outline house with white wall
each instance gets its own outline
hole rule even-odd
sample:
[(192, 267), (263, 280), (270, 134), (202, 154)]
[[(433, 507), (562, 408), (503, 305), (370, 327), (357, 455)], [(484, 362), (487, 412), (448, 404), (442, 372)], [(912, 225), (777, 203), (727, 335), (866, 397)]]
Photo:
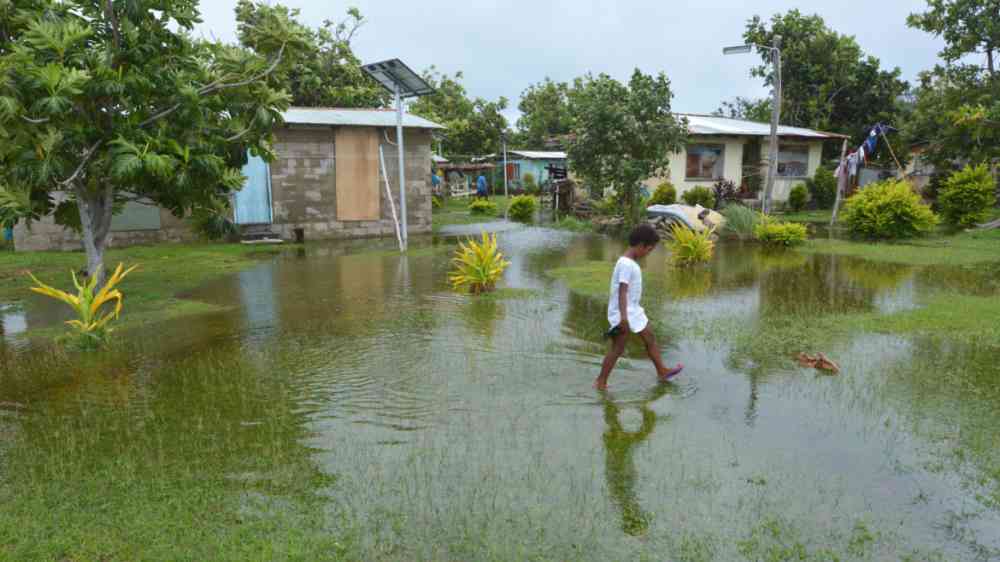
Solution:
[[(687, 119), (689, 138), (685, 149), (670, 156), (669, 177), (648, 178), (644, 183), (652, 193), (663, 180), (668, 180), (675, 186), (678, 196), (696, 186), (711, 187), (718, 179), (726, 179), (734, 182), (739, 188), (749, 174), (766, 175), (770, 124), (717, 116), (697, 114), (676, 114), (677, 118)], [(824, 142), (848, 138), (843, 135), (790, 126), (778, 126), (779, 143), (778, 168), (772, 195), (774, 201), (786, 201), (793, 185), (811, 178), (821, 163)], [(759, 157), (755, 154), (759, 146)]]

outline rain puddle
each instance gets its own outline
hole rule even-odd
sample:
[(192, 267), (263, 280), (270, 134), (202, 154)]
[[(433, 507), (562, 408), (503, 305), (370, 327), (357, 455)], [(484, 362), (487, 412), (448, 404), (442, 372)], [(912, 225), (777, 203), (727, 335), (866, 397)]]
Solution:
[[(194, 497), (199, 486), (236, 497), (244, 517), (263, 517), (251, 499), (264, 497), (278, 514), (301, 494), (317, 496), (321, 532), (342, 538), (348, 559), (641, 559), (992, 560), (1000, 556), (1000, 512), (996, 496), (995, 429), (1000, 419), (999, 369), (990, 353), (969, 346), (865, 331), (829, 339), (821, 350), (841, 364), (839, 377), (800, 368), (782, 345), (794, 336), (772, 326), (799, 326), (790, 320), (893, 314), (919, 308), (923, 297), (947, 285), (975, 293), (984, 280), (967, 271), (877, 264), (832, 256), (766, 252), (752, 246), (721, 245), (710, 268), (674, 271), (660, 248), (644, 262), (647, 301), (668, 361), (684, 361), (687, 370), (673, 384), (659, 385), (638, 348), (619, 363), (606, 394), (591, 389), (603, 352), (606, 273), (591, 281), (550, 275), (565, 268), (610, 268), (622, 245), (606, 238), (541, 229), (504, 226), (500, 245), (512, 263), (503, 285), (523, 290), (477, 300), (448, 290), (451, 238), (418, 242), (409, 258), (397, 256), (385, 242), (306, 245), (184, 295), (226, 308), (130, 332), (123, 349), (80, 359), (19, 339), (35, 318), (54, 321), (46, 310), (0, 310), (6, 344), (0, 343), (0, 466), (26, 474), (27, 484), (71, 502), (81, 474), (127, 475), (139, 494), (163, 479)], [(127, 514), (131, 496), (108, 493), (106, 510)], [(23, 492), (6, 490), (5, 503), (24, 501)], [(476, 234), (474, 224), (445, 234)]]

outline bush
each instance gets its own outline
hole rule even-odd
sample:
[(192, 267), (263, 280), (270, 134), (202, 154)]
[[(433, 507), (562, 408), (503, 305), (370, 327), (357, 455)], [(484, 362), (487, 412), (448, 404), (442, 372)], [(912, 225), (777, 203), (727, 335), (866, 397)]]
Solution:
[(793, 211), (797, 212), (804, 209), (808, 198), (808, 192), (805, 184), (800, 183), (793, 186), (789, 194), (788, 202), (788, 207)]
[(497, 212), (497, 205), (490, 201), (482, 199), (476, 199), (470, 203), (468, 208), (471, 215), (482, 215), (495, 216)]
[(706, 208), (714, 208), (715, 204), (715, 199), (711, 190), (702, 186), (697, 186), (684, 192), (681, 197), (684, 202), (689, 205), (700, 205)]
[(813, 178), (807, 181), (806, 185), (813, 203), (817, 209), (831, 209), (835, 203), (837, 186), (837, 180), (832, 171), (824, 168), (818, 168)]
[(870, 239), (892, 239), (913, 237), (927, 233), (939, 222), (937, 217), (912, 189), (908, 182), (890, 179), (867, 185), (846, 201), (843, 217), (849, 229), (853, 234)]
[(765, 244), (770, 245), (791, 246), (800, 244), (806, 241), (807, 237), (807, 229), (805, 225), (798, 223), (776, 221), (770, 218), (766, 218), (758, 222), (754, 229), (754, 237), (759, 241)]
[(754, 229), (760, 221), (760, 214), (741, 204), (735, 203), (730, 203), (720, 212), (726, 219), (723, 229), (723, 233), (731, 237), (737, 238), (741, 240), (748, 240), (754, 238)]
[(671, 228), (672, 238), (667, 244), (671, 252), (672, 261), (675, 265), (686, 266), (707, 262), (711, 259), (714, 249), (714, 243), (711, 238), (715, 229), (706, 229), (700, 233), (678, 223), (674, 223)]
[(232, 214), (228, 200), (214, 198), (206, 204), (195, 207), (188, 218), (189, 223), (196, 234), (205, 239), (214, 241), (221, 240), (237, 240), (240, 233), (240, 227), (230, 218)]
[(525, 193), (532, 194), (537, 194), (539, 191), (539, 187), (533, 174), (529, 172), (523, 175), (522, 182), (523, 188)]
[(996, 203), (996, 195), (994, 182), (989, 170), (985, 164), (977, 166), (967, 166), (963, 169), (951, 175), (943, 184), (938, 200), (942, 215), (948, 223), (956, 226), (968, 228), (987, 220), (990, 208)]
[(503, 272), (510, 264), (498, 250), (496, 235), (483, 232), (481, 242), (470, 239), (465, 243), (460, 244), (452, 261), (455, 267), (448, 278), (455, 290), (467, 288), (470, 293), (475, 294), (492, 291)]
[(443, 207), (443, 203), (442, 199), (438, 196), (432, 196), (432, 210), (435, 210), (440, 209)]
[(512, 198), (508, 211), (509, 216), (514, 220), (521, 222), (532, 222), (537, 205), (535, 197), (528, 195), (521, 195), (516, 197)]
[(657, 186), (657, 187), (649, 201), (649, 205), (670, 205), (676, 203), (677, 197), (675, 188), (671, 182), (665, 181)]
[(738, 200), (738, 189), (734, 182), (724, 179), (718, 179), (713, 186), (714, 207), (722, 208), (728, 203)]

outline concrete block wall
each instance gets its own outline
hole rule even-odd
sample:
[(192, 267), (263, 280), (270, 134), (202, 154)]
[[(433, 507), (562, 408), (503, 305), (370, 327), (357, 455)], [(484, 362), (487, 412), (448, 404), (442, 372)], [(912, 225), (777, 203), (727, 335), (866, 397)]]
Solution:
[[(74, 231), (56, 224), (54, 217), (50, 215), (33, 222), (30, 227), (20, 222), (14, 229), (14, 251), (39, 251), (54, 250), (69, 251), (82, 250), (81, 237)], [(171, 212), (160, 208), (161, 229), (154, 230), (112, 231), (109, 238), (110, 248), (165, 242), (182, 242), (194, 240), (196, 236), (184, 220), (176, 217)], [(66, 198), (65, 194), (57, 193), (54, 197), (57, 203)]]
[[(302, 228), (307, 240), (314, 239), (377, 237), (395, 237), (395, 227), (388, 197), (385, 192), (385, 179), (379, 169), (379, 185), (381, 216), (379, 220), (365, 221), (341, 221), (337, 219), (336, 190), (336, 158), (335, 133), (333, 127), (312, 127), (298, 126), (285, 128), (276, 132), (275, 151), (279, 158), (270, 164), (273, 208), (273, 231), (284, 239), (293, 240), (295, 228)], [(410, 234), (431, 232), (431, 187), (429, 179), (431, 164), (430, 131), (411, 129), (405, 132), (404, 143), (406, 154), (407, 217)], [(388, 144), (379, 129), (379, 140), (383, 145), (392, 201), (399, 214), (398, 159), (396, 147)], [(395, 131), (387, 131), (390, 140), (395, 138)]]

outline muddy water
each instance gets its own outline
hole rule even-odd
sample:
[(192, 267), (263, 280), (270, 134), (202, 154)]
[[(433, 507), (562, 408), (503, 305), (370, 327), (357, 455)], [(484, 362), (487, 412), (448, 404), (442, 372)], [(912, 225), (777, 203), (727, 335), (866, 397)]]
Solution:
[[(501, 245), (512, 263), (503, 285), (531, 292), (478, 300), (451, 292), (446, 283), (452, 240), (423, 241), (408, 258), (358, 243), (300, 247), (184, 296), (228, 307), (222, 312), (160, 324), (130, 334), (122, 349), (79, 361), (8, 334), (0, 359), (0, 429), (7, 468), (32, 474), (38, 487), (65, 486), (113, 457), (132, 459), (158, 475), (192, 474), (234, 494), (247, 492), (240, 482), (266, 483), (261, 495), (313, 492), (322, 499), (323, 531), (345, 539), (350, 559), (526, 559), (661, 560), (805, 559), (934, 560), (992, 560), (1000, 556), (1000, 511), (991, 498), (996, 469), (976, 453), (994, 446), (1000, 407), (996, 359), (982, 349), (916, 338), (862, 333), (826, 342), (823, 350), (842, 364), (841, 376), (825, 376), (797, 367), (784, 350), (739, 344), (767, 324), (803, 316), (895, 313), (919, 307), (921, 297), (943, 286), (991, 292), (983, 272), (882, 265), (829, 256), (763, 252), (754, 247), (722, 246), (709, 269), (678, 272), (666, 266), (662, 249), (644, 262), (647, 304), (669, 361), (683, 361), (687, 370), (671, 385), (656, 384), (651, 367), (636, 350), (619, 364), (606, 394), (590, 389), (603, 353), (604, 298), (572, 291), (545, 271), (603, 260), (610, 265), (623, 248), (609, 239), (529, 227), (501, 231)], [(3, 313), (5, 321), (20, 327), (29, 311)]]

